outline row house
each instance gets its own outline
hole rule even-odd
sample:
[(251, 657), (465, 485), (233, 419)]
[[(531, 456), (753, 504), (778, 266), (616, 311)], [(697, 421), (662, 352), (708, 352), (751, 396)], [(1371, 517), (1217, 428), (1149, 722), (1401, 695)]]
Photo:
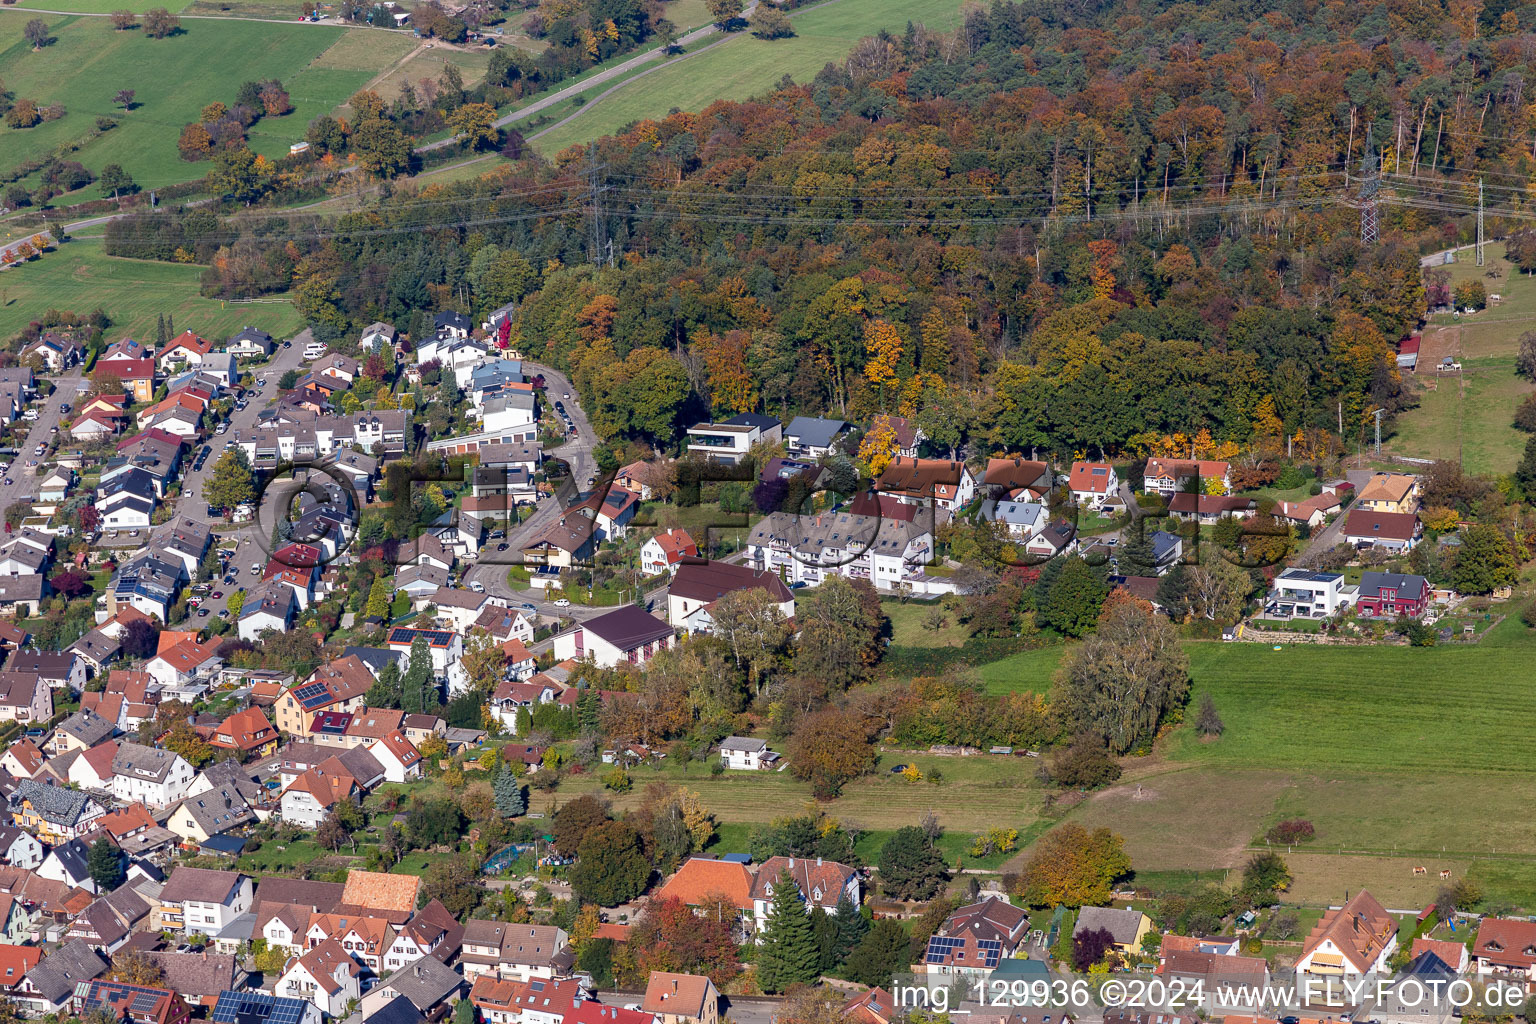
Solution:
[(150, 807), (165, 807), (180, 798), (194, 779), (195, 772), (190, 763), (174, 752), (133, 742), (122, 742), (113, 759), (111, 789), (113, 797), (124, 803), (142, 803)]
[(97, 822), (106, 812), (103, 806), (87, 794), (58, 786), (48, 785), (33, 779), (22, 779), (11, 798), (12, 822), (31, 832), (44, 842), (53, 845), (74, 839), (93, 831)]
[(254, 888), (251, 878), (239, 872), (191, 867), (183, 865), (175, 868), (160, 894), (159, 927), (216, 936), (236, 919), (252, 910)]
[(536, 979), (552, 979), (566, 976), (575, 962), (567, 933), (556, 926), (514, 923), (474, 919), (464, 926), (461, 963), (466, 978), (474, 979), (483, 975), (524, 982)]

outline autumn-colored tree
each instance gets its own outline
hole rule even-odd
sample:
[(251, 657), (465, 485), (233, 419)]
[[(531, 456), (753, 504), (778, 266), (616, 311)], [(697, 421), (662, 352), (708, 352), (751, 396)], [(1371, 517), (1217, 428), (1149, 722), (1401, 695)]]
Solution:
[(212, 137), (205, 126), (200, 123), (191, 123), (186, 126), (181, 133), (178, 143), (178, 149), (183, 160), (196, 161), (204, 159), (211, 153), (213, 146)]
[(128, 984), (149, 987), (157, 987), (163, 984), (164, 976), (160, 968), (144, 950), (134, 949), (119, 952), (112, 957), (110, 970), (108, 976), (111, 980)]
[(739, 971), (739, 954), (732, 936), (734, 928), (734, 907), (723, 914), (697, 915), (677, 898), (652, 898), (630, 936), (628, 945), (634, 956), (632, 971), (625, 973), (637, 983), (642, 983), (654, 970), (706, 975), (718, 986), (726, 985)]
[(866, 468), (871, 477), (878, 477), (884, 470), (899, 450), (896, 432), (892, 426), (888, 415), (883, 414), (876, 419), (859, 443), (859, 459)]
[(456, 138), (472, 150), (493, 148), (500, 142), (495, 124), (496, 110), (492, 105), (485, 103), (466, 103), (448, 116), (448, 124), (454, 129)]
[(864, 345), (868, 357), (864, 370), (864, 379), (881, 390), (887, 384), (895, 380), (896, 370), (904, 349), (904, 340), (896, 327), (883, 320), (871, 320), (864, 325)]
[(708, 377), (710, 398), (714, 409), (721, 413), (747, 413), (757, 406), (757, 396), (748, 357), (752, 337), (747, 331), (735, 330), (722, 335), (708, 334), (696, 340), (693, 346), (703, 359)]
[(1104, 827), (1091, 831), (1071, 821), (1047, 833), (1037, 841), (1018, 880), (1015, 893), (1023, 902), (1031, 906), (1051, 906), (1059, 904), (1071, 907), (1105, 904), (1109, 898), (1112, 882), (1130, 872), (1131, 862), (1123, 848), (1123, 839)]
[(857, 712), (836, 708), (827, 708), (805, 716), (797, 726), (789, 742), (790, 771), (798, 778), (811, 783), (814, 795), (819, 799), (835, 798), (846, 783), (872, 769), (876, 761), (868, 724)]

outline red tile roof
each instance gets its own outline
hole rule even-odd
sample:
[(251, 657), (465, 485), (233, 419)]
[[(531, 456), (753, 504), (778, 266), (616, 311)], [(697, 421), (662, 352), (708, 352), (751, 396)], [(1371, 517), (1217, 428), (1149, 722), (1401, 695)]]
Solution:
[(709, 902), (709, 897), (724, 896), (731, 906), (750, 911), (754, 906), (752, 898), (753, 876), (744, 864), (697, 857), (693, 857), (684, 862), (673, 876), (667, 880), (657, 892), (655, 897), (677, 899), (689, 906), (701, 906)]

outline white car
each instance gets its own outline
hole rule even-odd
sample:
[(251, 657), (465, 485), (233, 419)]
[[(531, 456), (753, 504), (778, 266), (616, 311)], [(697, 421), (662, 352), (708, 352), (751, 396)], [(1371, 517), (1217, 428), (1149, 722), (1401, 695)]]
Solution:
[(571, 604), (570, 600), (566, 598), (559, 598), (554, 603), (556, 607), (563, 608), (569, 607)]
[(475, 593), (485, 593), (485, 587), (483, 583), (479, 581), (473, 581), (470, 586), (471, 591)]

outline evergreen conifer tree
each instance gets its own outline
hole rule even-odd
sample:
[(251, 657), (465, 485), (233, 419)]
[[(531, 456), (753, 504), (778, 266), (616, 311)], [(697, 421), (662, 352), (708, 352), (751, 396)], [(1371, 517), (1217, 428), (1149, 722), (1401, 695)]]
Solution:
[(818, 976), (820, 956), (810, 916), (806, 912), (802, 896), (789, 871), (785, 868), (772, 886), (772, 899), (757, 958), (759, 987), (766, 993), (779, 993), (796, 984), (812, 982)]
[(493, 781), (494, 802), (497, 812), (504, 817), (513, 817), (523, 815), (527, 810), (527, 802), (526, 791), (504, 761), (498, 761), (498, 766)]
[(838, 947), (837, 963), (844, 963), (851, 951), (859, 945), (869, 928), (869, 923), (844, 890), (837, 904), (833, 918), (838, 927)]

